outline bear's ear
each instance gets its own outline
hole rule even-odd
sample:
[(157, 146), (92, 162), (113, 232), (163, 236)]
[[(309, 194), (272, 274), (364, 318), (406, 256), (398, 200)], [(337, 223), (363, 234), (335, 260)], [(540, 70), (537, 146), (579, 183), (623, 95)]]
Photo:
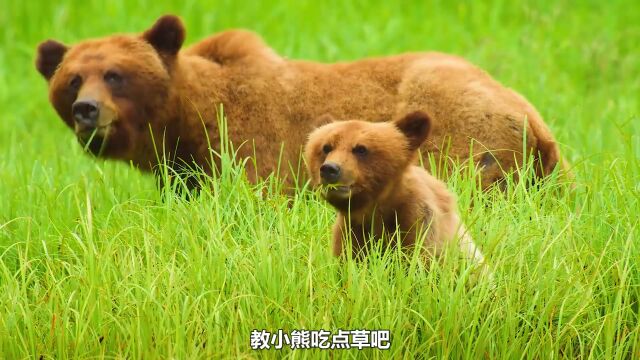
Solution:
[(405, 136), (408, 140), (410, 150), (417, 150), (427, 138), (429, 134), (431, 125), (431, 119), (425, 112), (417, 111), (406, 115), (400, 119), (395, 121), (395, 125)]
[(333, 116), (327, 113), (316, 118), (313, 125), (317, 128), (321, 127), (328, 124), (335, 122), (336, 120)]
[(48, 40), (39, 44), (37, 48), (37, 56), (35, 65), (37, 69), (48, 82), (54, 74), (57, 68), (61, 62), (68, 48), (63, 44), (53, 40)]
[(142, 37), (158, 51), (159, 53), (169, 55), (176, 55), (182, 46), (185, 38), (185, 29), (183, 23), (177, 16), (171, 15), (166, 15), (159, 18), (152, 27), (143, 33)]

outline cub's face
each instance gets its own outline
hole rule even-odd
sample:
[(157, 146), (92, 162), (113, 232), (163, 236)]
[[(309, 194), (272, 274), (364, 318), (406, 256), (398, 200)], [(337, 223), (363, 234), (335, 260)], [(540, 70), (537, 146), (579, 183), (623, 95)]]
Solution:
[(111, 157), (127, 158), (140, 137), (149, 136), (149, 124), (155, 121), (169, 95), (170, 83), (170, 67), (184, 39), (184, 29), (178, 18), (167, 16), (159, 19), (152, 28), (140, 36), (115, 36), (94, 40), (85, 41), (69, 47), (52, 40), (41, 43), (38, 48), (36, 64), (37, 69), (49, 83), (49, 98), (54, 108), (65, 123), (73, 129), (80, 143), (93, 154)]
[(391, 122), (374, 123), (354, 120), (350, 121), (333, 122), (317, 129), (310, 134), (305, 150), (305, 159), (314, 185), (321, 187), (326, 200), (339, 210), (357, 209), (372, 202), (382, 193), (389, 183), (398, 178), (412, 162), (419, 147), (427, 138), (430, 126), (430, 119), (425, 113), (417, 112), (408, 115), (397, 121)]

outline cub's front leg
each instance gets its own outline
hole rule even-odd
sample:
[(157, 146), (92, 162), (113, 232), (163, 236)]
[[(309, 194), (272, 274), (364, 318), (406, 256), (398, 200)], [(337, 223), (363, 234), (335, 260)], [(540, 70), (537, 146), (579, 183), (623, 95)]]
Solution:
[[(333, 228), (333, 237), (332, 252), (334, 256), (339, 257), (344, 256), (346, 251), (351, 251), (353, 259), (360, 260), (368, 253), (368, 241), (369, 235), (363, 226), (359, 224), (349, 224), (344, 215), (339, 214)], [(344, 248), (349, 246), (351, 248)]]
[(343, 252), (343, 238), (344, 236), (343, 229), (345, 226), (344, 222), (344, 218), (340, 215), (339, 215), (335, 223), (334, 223), (332, 231), (333, 235), (332, 252), (335, 257), (340, 257)]

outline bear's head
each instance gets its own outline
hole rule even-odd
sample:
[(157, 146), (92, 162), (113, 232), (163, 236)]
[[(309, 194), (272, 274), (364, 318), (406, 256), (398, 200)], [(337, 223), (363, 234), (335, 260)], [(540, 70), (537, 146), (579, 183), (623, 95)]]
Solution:
[(396, 121), (375, 123), (357, 120), (332, 122), (316, 129), (310, 134), (305, 150), (305, 159), (314, 185), (322, 187), (325, 199), (333, 206), (341, 211), (356, 210), (373, 202), (387, 190), (389, 185), (400, 178), (409, 166), (414, 162), (419, 148), (426, 139), (429, 133), (431, 122), (427, 114), (420, 112), (413, 112)]
[(94, 154), (110, 157), (127, 158), (140, 137), (149, 135), (149, 125), (151, 121), (162, 121), (164, 105), (169, 96), (171, 87), (172, 66), (185, 37), (184, 25), (176, 16), (162, 16), (151, 28), (140, 35), (118, 35), (92, 40), (84, 41), (70, 47), (51, 39), (39, 45), (37, 51), (36, 68), (49, 83), (49, 98), (54, 108), (67, 125), (73, 129), (79, 141)]

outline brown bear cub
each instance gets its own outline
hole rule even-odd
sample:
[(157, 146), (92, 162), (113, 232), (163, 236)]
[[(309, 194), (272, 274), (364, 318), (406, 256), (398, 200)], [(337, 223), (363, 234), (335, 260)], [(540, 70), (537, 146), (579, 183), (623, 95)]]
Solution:
[[(442, 182), (436, 179), (420, 166), (415, 165), (418, 151), (430, 132), (431, 119), (424, 112), (413, 112), (394, 122), (339, 121), (322, 126), (311, 133), (305, 149), (305, 157), (314, 185), (322, 187), (325, 199), (339, 212), (333, 231), (333, 252), (336, 257), (343, 254), (347, 233), (351, 228), (351, 241), (353, 258), (360, 258), (381, 238), (388, 242), (396, 231), (400, 234), (402, 250), (410, 250), (419, 246), (423, 255), (437, 255), (452, 241), (458, 241), (462, 252), (471, 260), (479, 264), (483, 262), (483, 257), (466, 231), (457, 212), (455, 199)], [(395, 244), (383, 243), (383, 248)]]

